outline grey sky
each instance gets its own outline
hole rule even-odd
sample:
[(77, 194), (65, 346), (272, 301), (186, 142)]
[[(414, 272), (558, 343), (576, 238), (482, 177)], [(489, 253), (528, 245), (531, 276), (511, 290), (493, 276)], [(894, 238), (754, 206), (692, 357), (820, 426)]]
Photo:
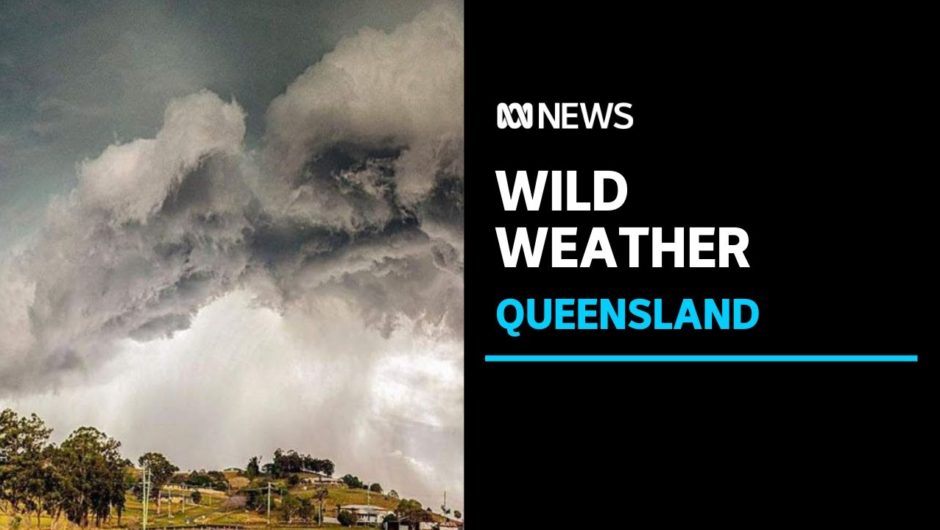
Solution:
[(184, 468), (227, 467), (281, 446), (335, 459), (341, 473), (350, 472), (435, 506), (443, 489), (456, 504), (462, 502), (463, 458), (462, 284), (463, 256), (463, 38), (461, 5), (447, 2), (288, 2), (284, 1), (76, 2), (0, 0), (0, 300), (0, 405), (43, 415), (61, 438), (78, 425), (95, 425), (123, 442), (127, 457), (160, 450)]
[(111, 142), (151, 136), (158, 130), (168, 100), (206, 88), (227, 99), (233, 96), (247, 112), (247, 143), (255, 145), (263, 131), (264, 112), (271, 100), (342, 38), (366, 26), (388, 30), (411, 18), (431, 2), (206, 0), (165, 2), (132, 0), (101, 2), (40, 0), (0, 0), (0, 249), (35, 230), (49, 196), (70, 189), (75, 183), (75, 163), (85, 158), (92, 158)]

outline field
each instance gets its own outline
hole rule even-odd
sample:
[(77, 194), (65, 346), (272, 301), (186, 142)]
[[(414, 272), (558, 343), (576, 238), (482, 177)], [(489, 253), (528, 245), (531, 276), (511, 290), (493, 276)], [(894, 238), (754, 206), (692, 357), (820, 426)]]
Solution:
[[(205, 525), (223, 526), (228, 525), (267, 527), (266, 514), (235, 507), (229, 497), (238, 495), (208, 490), (200, 490), (202, 497), (199, 504), (194, 504), (189, 499), (185, 504), (180, 501), (191, 493), (182, 489), (166, 488), (164, 492), (164, 499), (158, 511), (156, 503), (150, 502), (148, 510), (148, 528), (160, 528)], [(332, 486), (328, 488), (329, 495), (324, 504), (324, 513), (335, 518), (337, 505), (370, 504), (394, 510), (399, 501), (382, 494), (370, 493), (360, 489), (350, 489), (340, 486)], [(284, 480), (277, 480), (273, 483), (271, 529), (288, 527), (281, 518), (279, 510), (280, 498), (277, 493), (280, 489), (289, 489), (291, 495), (300, 498), (312, 498), (315, 494), (316, 487), (301, 485), (289, 488)], [(104, 524), (103, 528), (118, 528), (139, 529), (142, 515), (142, 503), (129, 492), (126, 497), (126, 508), (119, 525), (116, 514)], [(50, 517), (42, 516), (38, 528), (34, 514), (29, 521), (24, 517), (18, 529), (42, 529), (67, 530), (77, 528), (62, 517), (54, 525)], [(228, 477), (235, 490), (248, 486), (248, 481), (242, 477), (233, 475)], [(12, 517), (0, 512), (0, 529), (12, 528)], [(315, 523), (305, 523), (294, 521), (288, 525), (292, 529), (317, 527)], [(171, 504), (166, 501), (167, 493), (175, 499)]]

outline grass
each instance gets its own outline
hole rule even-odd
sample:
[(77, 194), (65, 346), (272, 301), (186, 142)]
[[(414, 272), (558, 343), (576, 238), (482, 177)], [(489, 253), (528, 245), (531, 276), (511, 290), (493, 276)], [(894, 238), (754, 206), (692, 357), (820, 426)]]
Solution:
[[(148, 508), (148, 530), (174, 526), (201, 525), (239, 525), (258, 528), (267, 526), (266, 515), (240, 508), (232, 508), (225, 505), (229, 497), (227, 493), (205, 490), (201, 490), (202, 498), (199, 506), (187, 503), (184, 510), (178, 501), (172, 504), (172, 516), (165, 500), (158, 514), (156, 504), (151, 502)], [(329, 494), (324, 503), (325, 515), (336, 517), (336, 505), (370, 504), (393, 510), (399, 501), (386, 495), (338, 486), (327, 487)], [(142, 503), (128, 492), (120, 528), (139, 529), (142, 516)], [(272, 498), (271, 530), (282, 529), (278, 509), (281, 497), (275, 493), (286, 486), (286, 481), (278, 480), (274, 482)], [(38, 529), (34, 515), (29, 521), (24, 515), (19, 530), (51, 529), (53, 521), (47, 516), (42, 516)], [(312, 498), (315, 508), (318, 502), (313, 498), (317, 490), (315, 486), (302, 484), (290, 489), (291, 494), (300, 498)], [(242, 488), (248, 486), (247, 478), (233, 476), (228, 479), (234, 488)], [(55, 525), (55, 530), (73, 530), (77, 528), (62, 517)], [(0, 513), (0, 530), (11, 529), (12, 517)], [(102, 526), (106, 528), (119, 528), (116, 513)], [(178, 499), (189, 493), (184, 490), (173, 490), (171, 494)], [(300, 527), (295, 523), (288, 528), (296, 530)], [(309, 523), (308, 528), (316, 527)]]

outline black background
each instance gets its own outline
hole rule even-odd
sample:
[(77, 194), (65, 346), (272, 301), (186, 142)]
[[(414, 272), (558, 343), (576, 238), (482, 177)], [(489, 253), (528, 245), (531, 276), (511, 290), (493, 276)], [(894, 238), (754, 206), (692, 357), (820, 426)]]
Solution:
[[(927, 303), (929, 169), (918, 161), (927, 148), (920, 94), (927, 87), (926, 35), (915, 26), (918, 14), (807, 9), (689, 10), (675, 6), (656, 11), (629, 6), (601, 9), (595, 4), (530, 7), (475, 3), (466, 7), (466, 151), (467, 155), (466, 332), (467, 518), (473, 528), (520, 526), (616, 527), (652, 516), (663, 526), (676, 517), (715, 522), (826, 521), (869, 520), (880, 513), (896, 521), (924, 509), (930, 443), (927, 340), (933, 317)], [(740, 226), (749, 232), (748, 269), (605, 269), (503, 269), (494, 226), (573, 226), (634, 226)], [(653, 297), (747, 297), (760, 303), (760, 323), (751, 331), (523, 331), (512, 339), (496, 324), (495, 307), (504, 297)], [(502, 212), (494, 170), (575, 169), (585, 180), (593, 170), (618, 170), (630, 184), (626, 205), (612, 213)], [(917, 365), (484, 364), (488, 353), (823, 353), (920, 354)], [(631, 130), (498, 130), (495, 123), (497, 102), (632, 102), (635, 122)]]

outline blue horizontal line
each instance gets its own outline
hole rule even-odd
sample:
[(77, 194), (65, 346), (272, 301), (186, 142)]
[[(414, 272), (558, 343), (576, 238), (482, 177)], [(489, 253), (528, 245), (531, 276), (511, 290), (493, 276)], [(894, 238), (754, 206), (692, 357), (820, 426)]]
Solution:
[(638, 355), (523, 355), (491, 354), (485, 356), (485, 362), (534, 363), (561, 363), (634, 362), (647, 363), (651, 362), (686, 363), (752, 363), (756, 362), (769, 363), (784, 363), (788, 362), (805, 363), (815, 362), (836, 363), (918, 363), (918, 355), (901, 355), (897, 354), (879, 355), (785, 354), (699, 355), (677, 355), (673, 354), (653, 355), (646, 354)]

